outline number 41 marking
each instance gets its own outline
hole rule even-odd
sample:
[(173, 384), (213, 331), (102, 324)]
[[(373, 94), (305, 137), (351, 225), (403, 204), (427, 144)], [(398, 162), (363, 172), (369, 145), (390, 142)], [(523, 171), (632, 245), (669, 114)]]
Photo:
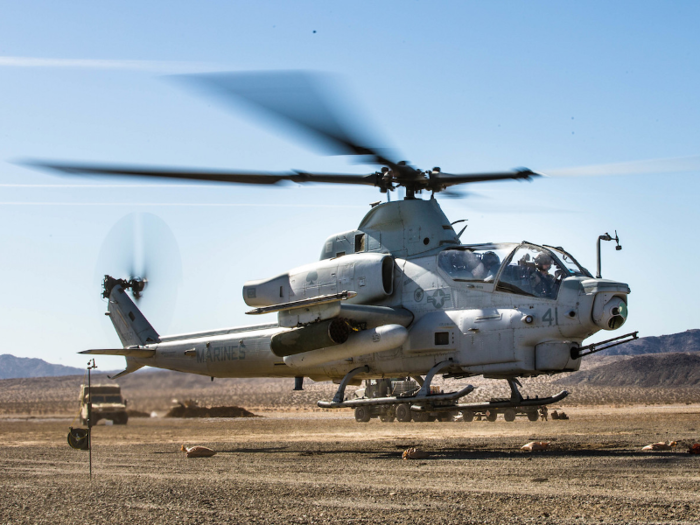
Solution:
[(552, 325), (554, 321), (554, 324), (558, 325), (558, 312), (556, 308), (555, 307), (554, 318), (553, 320), (552, 314), (552, 310), (551, 308), (547, 310), (547, 311), (542, 318), (542, 322), (547, 322), (549, 326), (553, 326)]

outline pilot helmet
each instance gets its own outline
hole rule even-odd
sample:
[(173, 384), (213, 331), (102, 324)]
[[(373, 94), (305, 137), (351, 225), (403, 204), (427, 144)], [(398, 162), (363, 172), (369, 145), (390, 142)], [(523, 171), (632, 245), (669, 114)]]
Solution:
[(544, 265), (551, 265), (553, 261), (551, 256), (549, 254), (542, 252), (537, 255), (534, 260), (535, 264), (538, 269), (542, 269)]
[(482, 256), (482, 262), (486, 268), (499, 267), (501, 262), (500, 259), (496, 253), (492, 251), (486, 251)]
[(462, 252), (457, 250), (448, 250), (449, 257), (449, 261), (451, 265), (455, 268), (460, 268), (464, 267), (464, 263), (463, 256)]

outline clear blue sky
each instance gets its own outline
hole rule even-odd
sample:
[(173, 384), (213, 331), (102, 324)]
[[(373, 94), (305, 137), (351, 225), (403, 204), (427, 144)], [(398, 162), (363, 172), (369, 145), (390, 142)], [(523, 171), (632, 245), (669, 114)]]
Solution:
[[(133, 181), (60, 178), (12, 164), (21, 157), (238, 169), (370, 172), (342, 157), (324, 157), (289, 138), (183, 89), (163, 77), (169, 74), (280, 69), (310, 69), (341, 74), (369, 121), (415, 165), (424, 169), (437, 165), (450, 173), (527, 167), (537, 171), (574, 166), (700, 155), (700, 30), (700, 4), (693, 2), (218, 2), (3, 2), (0, 23), (0, 253), (3, 283), (0, 305), (1, 352), (83, 367), (78, 350), (118, 345), (101, 304), (98, 261), (106, 235), (123, 216), (135, 212), (154, 212), (170, 226), (182, 253), (182, 273), (176, 300), (144, 302), (144, 310), (161, 334), (260, 322), (245, 315), (240, 289), (245, 280), (267, 277), (316, 259), (328, 234), (355, 228), (378, 193), (371, 188), (297, 187), (269, 190), (241, 186), (135, 185)], [(609, 177), (540, 179), (532, 183), (473, 185), (474, 198), (442, 202), (450, 220), (469, 218), (465, 242), (526, 240), (564, 246), (590, 268), (595, 267), (595, 238), (617, 228), (625, 248), (619, 253), (604, 245), (603, 275), (631, 284), (629, 328), (650, 336), (697, 328), (696, 301), (699, 172)], [(102, 368), (121, 368), (121, 358), (101, 359)]]

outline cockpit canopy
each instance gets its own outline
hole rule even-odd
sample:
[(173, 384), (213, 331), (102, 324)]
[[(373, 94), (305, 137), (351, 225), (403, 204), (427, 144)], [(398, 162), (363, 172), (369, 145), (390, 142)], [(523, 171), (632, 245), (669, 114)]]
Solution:
[(503, 261), (517, 244), (491, 244), (484, 245), (465, 246), (443, 250), (438, 256), (438, 266), (448, 274), (455, 282), (494, 282)]
[(475, 282), (490, 283), (498, 281), (494, 290), (498, 291), (549, 299), (556, 299), (561, 282), (565, 277), (576, 276), (592, 277), (590, 273), (584, 268), (569, 254), (560, 247), (544, 247), (525, 242), (521, 244), (489, 244), (465, 246), (443, 250), (438, 256), (438, 266), (456, 282)]
[(592, 274), (585, 268), (580, 265), (576, 259), (561, 247), (556, 247), (545, 245), (544, 246), (554, 253), (563, 264), (565, 268), (569, 273), (569, 275), (582, 276), (593, 278)]

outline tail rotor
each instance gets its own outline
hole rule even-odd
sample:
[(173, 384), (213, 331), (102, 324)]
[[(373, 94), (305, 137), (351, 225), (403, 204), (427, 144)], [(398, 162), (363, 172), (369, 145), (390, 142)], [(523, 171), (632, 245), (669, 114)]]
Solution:
[(166, 223), (155, 215), (148, 213), (132, 213), (125, 216), (114, 225), (105, 238), (98, 260), (96, 271), (96, 278), (102, 281), (104, 298), (108, 298), (114, 286), (119, 285), (132, 296), (139, 307), (149, 310), (149, 316), (158, 320), (158, 325), (169, 324), (182, 275), (182, 265), (177, 241)]

